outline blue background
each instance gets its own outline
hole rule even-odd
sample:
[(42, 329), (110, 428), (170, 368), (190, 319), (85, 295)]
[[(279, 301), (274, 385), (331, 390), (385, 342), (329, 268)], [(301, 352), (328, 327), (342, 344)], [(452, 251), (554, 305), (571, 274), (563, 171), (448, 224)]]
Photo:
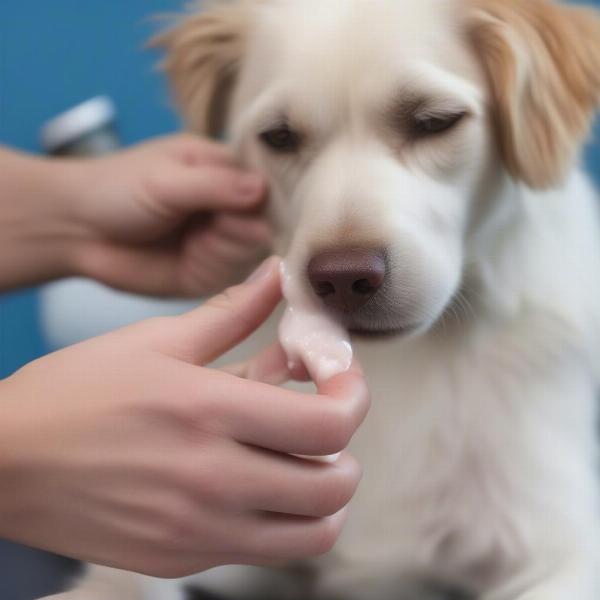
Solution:
[[(154, 14), (176, 11), (183, 5), (183, 0), (1, 0), (0, 21), (0, 142), (29, 151), (38, 151), (38, 131), (43, 122), (73, 105), (98, 94), (108, 94), (115, 100), (119, 114), (120, 134), (127, 145), (148, 137), (174, 131), (178, 122), (170, 107), (163, 80), (153, 67), (157, 57), (142, 49), (145, 42), (158, 25), (147, 17)], [(38, 299), (34, 290), (0, 296), (0, 378), (7, 376), (19, 367), (46, 351), (38, 326)], [(8, 551), (8, 545), (0, 543), (0, 599), (5, 600), (26, 600), (41, 592), (52, 578), (51, 573), (57, 565), (54, 559), (40, 553), (27, 553), (22, 549)], [(600, 182), (600, 146), (589, 152), (589, 163)], [(600, 127), (595, 135), (600, 139)]]

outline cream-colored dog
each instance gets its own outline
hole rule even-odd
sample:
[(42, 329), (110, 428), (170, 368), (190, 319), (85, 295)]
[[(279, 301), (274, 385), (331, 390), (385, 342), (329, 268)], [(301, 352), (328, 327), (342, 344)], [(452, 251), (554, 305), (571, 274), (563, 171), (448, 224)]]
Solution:
[[(366, 471), (346, 528), (332, 556), (314, 563), (309, 584), (291, 571), (217, 570), (197, 580), (235, 600), (265, 598), (269, 589), (282, 599), (399, 600), (404, 585), (426, 579), (466, 590), (481, 600), (598, 600), (600, 596), (600, 487), (598, 479), (597, 395), (600, 373), (600, 225), (596, 195), (577, 165), (581, 146), (600, 100), (600, 21), (591, 10), (558, 5), (546, 0), (243, 0), (220, 3), (205, 12), (191, 13), (159, 40), (166, 52), (165, 66), (190, 129), (214, 133), (225, 129), (243, 161), (266, 172), (271, 182), (271, 213), (279, 233), (277, 250), (287, 255), (292, 273), (352, 330), (373, 391), (373, 410), (351, 447)], [(182, 586), (98, 568), (70, 598), (172, 600), (180, 597)]]

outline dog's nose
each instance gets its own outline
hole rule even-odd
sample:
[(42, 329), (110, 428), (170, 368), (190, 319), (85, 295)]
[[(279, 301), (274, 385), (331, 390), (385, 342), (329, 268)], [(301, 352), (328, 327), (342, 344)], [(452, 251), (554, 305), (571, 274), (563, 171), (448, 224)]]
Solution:
[(346, 249), (344, 250), (328, 251), (315, 256), (308, 265), (308, 278), (315, 293), (322, 299), (325, 304), (338, 311), (345, 312), (353, 312), (365, 305), (383, 285), (386, 273), (386, 262), (382, 252), (369, 249)]

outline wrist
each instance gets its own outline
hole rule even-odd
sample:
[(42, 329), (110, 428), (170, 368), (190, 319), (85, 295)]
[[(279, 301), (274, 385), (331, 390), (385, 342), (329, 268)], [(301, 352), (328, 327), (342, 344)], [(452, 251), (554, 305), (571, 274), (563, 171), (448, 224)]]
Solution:
[(2, 192), (0, 199), (0, 290), (38, 283), (43, 281), (76, 274), (78, 248), (87, 235), (85, 227), (77, 220), (76, 209), (81, 179), (79, 161), (54, 160), (30, 156), (0, 149), (0, 185)]

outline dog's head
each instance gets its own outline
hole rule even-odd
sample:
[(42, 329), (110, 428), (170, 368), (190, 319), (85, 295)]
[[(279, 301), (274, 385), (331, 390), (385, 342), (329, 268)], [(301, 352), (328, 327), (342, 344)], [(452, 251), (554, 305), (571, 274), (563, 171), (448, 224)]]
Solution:
[(440, 317), (460, 289), (469, 252), (468, 239), (476, 223), (489, 208), (489, 200), (507, 179), (538, 189), (558, 185), (570, 168), (600, 100), (600, 22), (592, 10), (558, 5), (546, 0), (236, 0), (219, 2), (205, 11), (189, 15), (157, 40), (166, 50), (165, 66), (183, 114), (193, 131), (215, 134), (226, 130), (244, 162), (267, 173), (271, 186), (270, 210), (278, 232), (277, 250), (289, 256), (290, 266), (305, 282), (306, 294), (316, 294), (356, 332), (385, 333), (426, 329)]

